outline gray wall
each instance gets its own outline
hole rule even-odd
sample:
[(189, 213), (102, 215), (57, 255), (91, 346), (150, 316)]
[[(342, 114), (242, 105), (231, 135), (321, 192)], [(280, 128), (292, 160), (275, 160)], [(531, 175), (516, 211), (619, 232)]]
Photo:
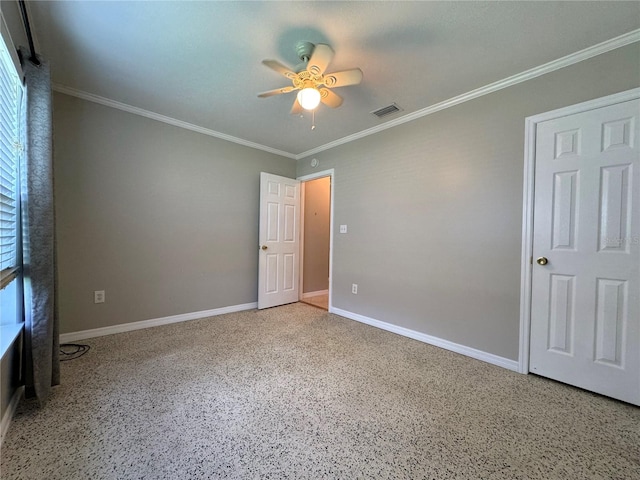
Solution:
[[(520, 266), (522, 214), (522, 194), (525, 117), (640, 86), (640, 45), (633, 44), (566, 68), (391, 129), (314, 155), (324, 168), (334, 168), (334, 225), (348, 224), (348, 234), (334, 234), (333, 306), (511, 359), (518, 358)], [(297, 174), (301, 176), (313, 172), (309, 158), (299, 160)], [(351, 283), (359, 284), (358, 295), (351, 295)]]
[(309, 181), (304, 183), (304, 242), (303, 275), (303, 293), (320, 291), (328, 289), (330, 232), (330, 176)]
[[(257, 298), (259, 172), (263, 171), (295, 178), (295, 161), (61, 94), (54, 94), (54, 153), (60, 322), (64, 333), (254, 302)], [(106, 303), (93, 304), (93, 290), (106, 290)]]
[(27, 46), (28, 44), (26, 34), (22, 22), (22, 18), (17, 0), (2, 0), (0, 3), (0, 7), (11, 36), (13, 42), (16, 48), (20, 46)]

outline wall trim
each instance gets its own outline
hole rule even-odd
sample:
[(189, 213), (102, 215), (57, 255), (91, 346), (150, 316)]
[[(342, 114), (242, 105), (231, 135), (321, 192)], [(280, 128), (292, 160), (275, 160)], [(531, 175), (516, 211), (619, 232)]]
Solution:
[(417, 119), (474, 99), (580, 62), (621, 47), (640, 41), (640, 28), (629, 32), (517, 74), (408, 114), (376, 126), (336, 140), (298, 154), (277, 149), (209, 129), (167, 116), (156, 113), (60, 84), (54, 83), (53, 90), (68, 95), (114, 108), (207, 135), (288, 158), (299, 160), (324, 151)]
[(513, 371), (518, 371), (518, 361), (509, 359), (453, 342), (416, 331), (378, 320), (334, 307), (330, 312), (337, 315), (397, 334), (457, 353), (491, 364)]
[(10, 401), (2, 418), (0, 425), (0, 445), (4, 442), (5, 436), (8, 431), (14, 415), (16, 411), (20, 401), (22, 399), (24, 392), (24, 386), (21, 386), (16, 389)]
[(358, 132), (301, 153), (295, 156), (298, 160), (321, 152), (326, 150), (394, 127), (457, 105), (549, 73), (624, 46), (640, 41), (640, 28), (622, 35), (576, 52), (525, 71), (430, 106), (397, 118), (380, 125)]
[(323, 290), (311, 292), (307, 292), (302, 294), (302, 298), (304, 299), (322, 295), (328, 295), (329, 292), (328, 289), (327, 290)]
[(53, 90), (71, 96), (148, 118), (164, 123), (241, 145), (274, 154), (293, 159), (297, 159), (294, 154), (280, 150), (247, 140), (193, 124), (137, 107), (103, 97), (57, 83), (53, 83)]
[(248, 303), (195, 312), (187, 313), (152, 319), (86, 330), (60, 334), (60, 343), (67, 343), (85, 339), (126, 332), (193, 320), (230, 313), (255, 309), (257, 308), (257, 302)]
[(520, 317), (519, 349), (518, 372), (523, 373), (529, 373), (529, 368), (532, 276), (534, 203), (535, 152), (537, 123), (579, 113), (640, 98), (640, 88), (635, 88), (630, 90), (535, 115), (525, 119), (524, 175), (523, 180), (523, 215), (521, 260)]

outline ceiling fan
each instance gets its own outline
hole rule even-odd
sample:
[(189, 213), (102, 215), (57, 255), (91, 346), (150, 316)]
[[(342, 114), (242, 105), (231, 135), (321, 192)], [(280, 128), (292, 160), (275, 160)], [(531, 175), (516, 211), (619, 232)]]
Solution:
[(296, 46), (296, 51), (302, 63), (291, 69), (275, 60), (263, 60), (263, 64), (293, 81), (291, 85), (261, 93), (257, 96), (263, 98), (299, 90), (291, 110), (290, 114), (300, 114), (303, 109), (314, 110), (320, 102), (332, 108), (338, 108), (343, 102), (343, 98), (330, 89), (333, 88), (359, 84), (363, 77), (362, 71), (358, 68), (332, 73), (325, 72), (334, 55), (334, 51), (329, 45), (323, 44), (315, 45), (309, 42), (299, 42)]

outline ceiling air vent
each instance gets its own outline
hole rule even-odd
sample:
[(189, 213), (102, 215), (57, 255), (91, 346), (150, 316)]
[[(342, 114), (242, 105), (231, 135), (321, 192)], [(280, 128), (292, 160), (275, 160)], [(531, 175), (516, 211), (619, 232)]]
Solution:
[(401, 109), (397, 104), (393, 103), (393, 104), (386, 106), (371, 112), (371, 113), (379, 118), (381, 118), (398, 112), (402, 111), (402, 107)]

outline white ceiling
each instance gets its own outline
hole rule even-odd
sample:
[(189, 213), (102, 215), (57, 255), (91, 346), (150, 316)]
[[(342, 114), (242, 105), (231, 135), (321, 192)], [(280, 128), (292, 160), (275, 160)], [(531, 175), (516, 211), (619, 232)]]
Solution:
[[(391, 120), (640, 28), (640, 2), (179, 2), (29, 2), (38, 50), (51, 61), (54, 83), (123, 103), (295, 155), (383, 123), (369, 112), (394, 102), (405, 110), (384, 120)], [(330, 44), (336, 53), (328, 72), (360, 66), (364, 73), (363, 84), (335, 90), (344, 97), (344, 104), (336, 110), (321, 105), (316, 114), (316, 130), (310, 129), (312, 119), (289, 115), (294, 93), (259, 100), (257, 93), (289, 84), (288, 80), (262, 65), (262, 59), (275, 59), (292, 66), (299, 62), (293, 47), (299, 41)]]

